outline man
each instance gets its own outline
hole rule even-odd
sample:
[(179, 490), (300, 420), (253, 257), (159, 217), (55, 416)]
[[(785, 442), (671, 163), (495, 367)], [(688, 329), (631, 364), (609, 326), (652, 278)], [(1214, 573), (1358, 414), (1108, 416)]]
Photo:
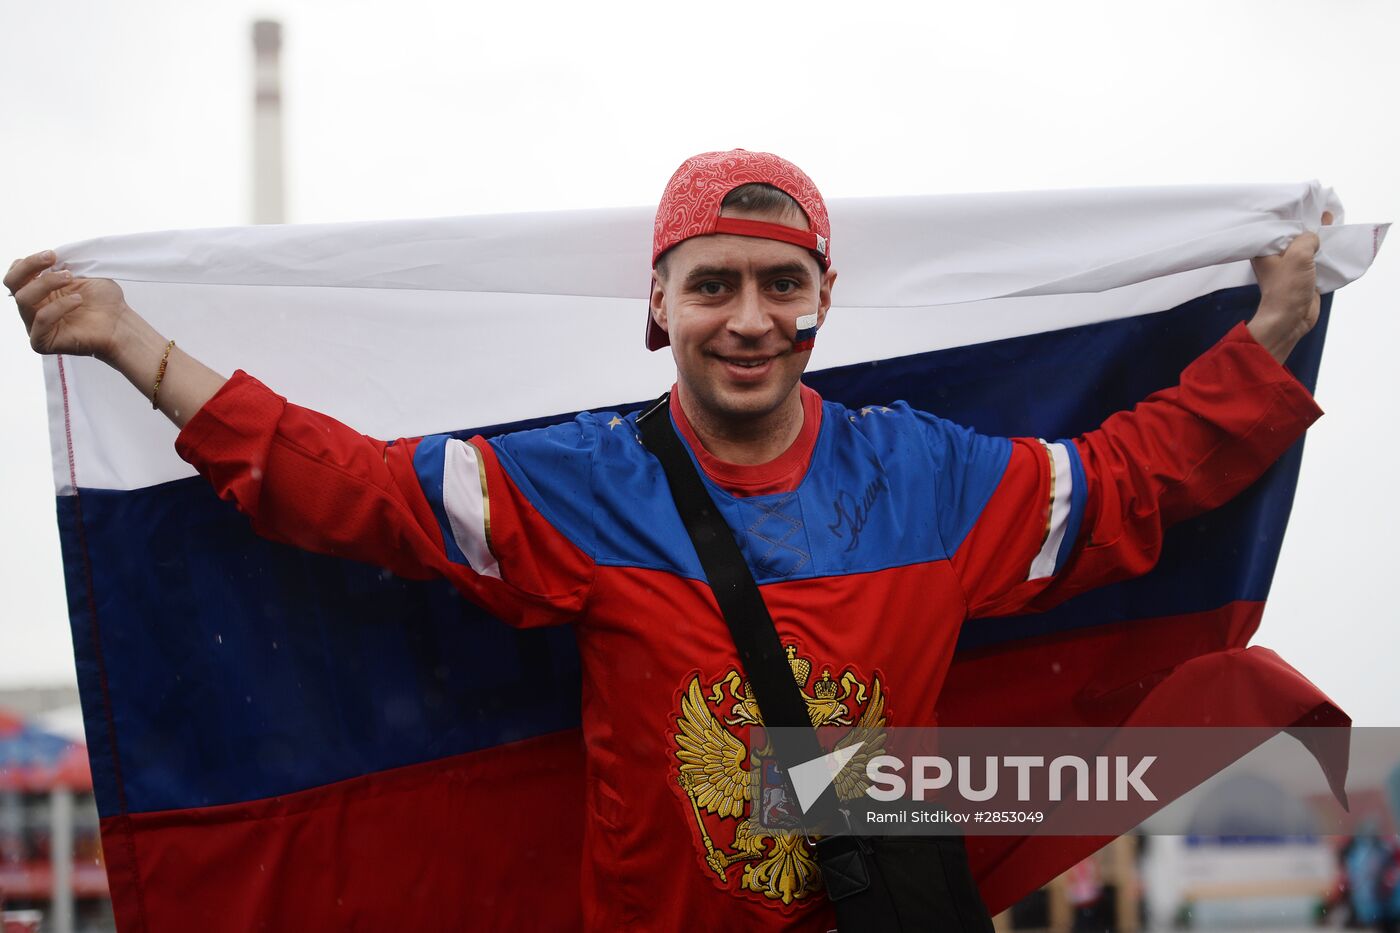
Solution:
[[(1320, 412), (1280, 363), (1318, 317), (1313, 235), (1299, 236), (1284, 255), (1255, 261), (1262, 295), (1259, 311), (1184, 372), (1181, 383), (1074, 441), (988, 438), (900, 404), (851, 410), (822, 400), (799, 381), (835, 286), (828, 216), (819, 192), (801, 170), (775, 156), (738, 150), (689, 158), (672, 177), (657, 212), (647, 346), (671, 346), (677, 368), (671, 414), (754, 572), (815, 721), (928, 725), (964, 619), (1034, 609), (1153, 566), (1165, 525), (1228, 500), (1293, 443)], [(816, 865), (801, 840), (767, 834), (752, 821), (745, 738), (760, 715), (656, 460), (639, 443), (634, 415), (588, 414), (553, 428), (467, 442), (442, 436), (384, 444), (283, 400), (242, 371), (226, 381), (154, 331), (108, 281), (72, 279), (43, 254), (18, 261), (6, 276), (36, 351), (95, 355), (117, 368), (182, 429), (177, 450), (269, 536), (331, 554), (371, 561), (407, 577), (443, 576), (506, 623), (524, 626), (576, 622), (585, 680), (584, 719), (588, 755), (583, 912), (589, 928), (830, 928)]]

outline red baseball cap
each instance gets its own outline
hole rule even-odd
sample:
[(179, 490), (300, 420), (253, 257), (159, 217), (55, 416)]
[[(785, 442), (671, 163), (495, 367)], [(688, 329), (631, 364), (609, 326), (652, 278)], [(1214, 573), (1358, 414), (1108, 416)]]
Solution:
[[(830, 223), (824, 200), (811, 179), (796, 166), (775, 154), (735, 149), (730, 151), (701, 153), (684, 161), (671, 177), (659, 203), (654, 226), (652, 266), (668, 250), (690, 237), (715, 234), (730, 234), (778, 240), (807, 248), (825, 271), (830, 265)], [(734, 188), (753, 183), (767, 183), (785, 192), (799, 204), (807, 215), (809, 228), (805, 230), (770, 222), (720, 216), (721, 202)], [(648, 308), (645, 346), (654, 351), (670, 344), (667, 333), (656, 324)]]

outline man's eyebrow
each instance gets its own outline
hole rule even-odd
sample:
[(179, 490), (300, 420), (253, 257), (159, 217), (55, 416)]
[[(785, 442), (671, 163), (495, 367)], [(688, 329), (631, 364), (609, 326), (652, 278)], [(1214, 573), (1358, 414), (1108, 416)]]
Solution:
[(805, 283), (812, 278), (811, 269), (805, 264), (798, 261), (791, 261), (763, 268), (759, 270), (760, 277), (767, 278), (783, 275), (798, 279)]
[(737, 270), (731, 267), (716, 265), (701, 265), (690, 270), (685, 279), (685, 284), (689, 286), (695, 284), (704, 279), (717, 278), (732, 278), (737, 274)]
[[(757, 270), (759, 277), (765, 279), (784, 275), (800, 280), (804, 285), (812, 280), (811, 270), (800, 261), (791, 261), (763, 267)], [(732, 278), (740, 274), (736, 268), (722, 265), (701, 265), (690, 270), (685, 279), (685, 286), (691, 286), (703, 280), (715, 278)]]

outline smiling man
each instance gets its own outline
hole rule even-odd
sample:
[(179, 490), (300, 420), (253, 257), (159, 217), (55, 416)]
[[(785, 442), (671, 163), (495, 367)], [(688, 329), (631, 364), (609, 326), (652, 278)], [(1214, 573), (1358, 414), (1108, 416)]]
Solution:
[[(1077, 439), (991, 438), (892, 400), (856, 409), (822, 399), (800, 379), (832, 300), (831, 234), (825, 204), (807, 175), (775, 155), (734, 150), (691, 157), (673, 175), (657, 211), (646, 344), (653, 351), (669, 343), (677, 366), (671, 417), (758, 584), (813, 725), (930, 726), (960, 628), (967, 619), (1033, 610), (1154, 566), (1166, 526), (1231, 499), (1295, 442), (1321, 412), (1281, 362), (1317, 319), (1316, 235), (1300, 235), (1283, 255), (1255, 261), (1262, 294), (1258, 310), (1183, 372), (1180, 382)], [(372, 562), (409, 578), (443, 577), (509, 625), (576, 624), (584, 678), (583, 719), (588, 758), (581, 916), (587, 929), (831, 929), (832, 916), (816, 861), (802, 838), (768, 831), (754, 819), (761, 805), (748, 775), (748, 729), (763, 718), (656, 458), (641, 444), (635, 414), (589, 413), (550, 428), (465, 441), (444, 435), (385, 443), (285, 400), (242, 370), (226, 379), (181, 351), (126, 304), (118, 285), (53, 269), (51, 252), (16, 261), (6, 277), (35, 351), (94, 354), (120, 371), (181, 429), (176, 449), (264, 534), (311, 550)], [(942, 848), (943, 870), (926, 883), (951, 929), (988, 929), (959, 844)]]
[[(809, 181), (793, 171), (787, 179), (820, 218), (821, 232), (811, 231), (805, 210), (794, 198), (771, 184), (749, 183), (727, 190), (722, 183), (699, 186), (685, 174), (712, 171), (711, 163), (699, 157), (688, 161), (673, 180), (659, 210), (653, 257), (654, 269), (646, 341), (651, 351), (670, 345), (677, 364), (677, 398), (687, 417), (706, 442), (706, 449), (721, 459), (742, 464), (764, 463), (786, 450), (798, 435), (804, 422), (800, 382), (816, 332), (830, 307), (836, 272), (830, 269), (825, 208)], [(687, 227), (673, 223), (680, 194), (698, 191), (720, 200), (709, 226)], [(785, 171), (777, 159), (760, 154), (745, 154), (752, 164), (768, 157), (775, 178)]]

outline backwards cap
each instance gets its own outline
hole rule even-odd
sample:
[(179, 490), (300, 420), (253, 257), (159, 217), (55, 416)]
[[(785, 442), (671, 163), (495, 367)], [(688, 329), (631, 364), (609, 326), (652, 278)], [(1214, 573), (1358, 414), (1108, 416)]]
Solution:
[[(811, 251), (824, 271), (830, 266), (830, 223), (823, 197), (808, 176), (798, 167), (774, 154), (737, 149), (724, 152), (707, 152), (689, 158), (672, 174), (660, 201), (655, 219), (652, 266), (665, 252), (686, 239), (709, 234), (730, 234), (778, 240), (801, 246)], [(721, 202), (734, 188), (753, 183), (768, 183), (789, 195), (804, 209), (809, 225), (807, 231), (771, 222), (720, 216)], [(646, 341), (647, 348), (654, 351), (669, 344), (668, 334), (656, 324), (648, 310)]]

